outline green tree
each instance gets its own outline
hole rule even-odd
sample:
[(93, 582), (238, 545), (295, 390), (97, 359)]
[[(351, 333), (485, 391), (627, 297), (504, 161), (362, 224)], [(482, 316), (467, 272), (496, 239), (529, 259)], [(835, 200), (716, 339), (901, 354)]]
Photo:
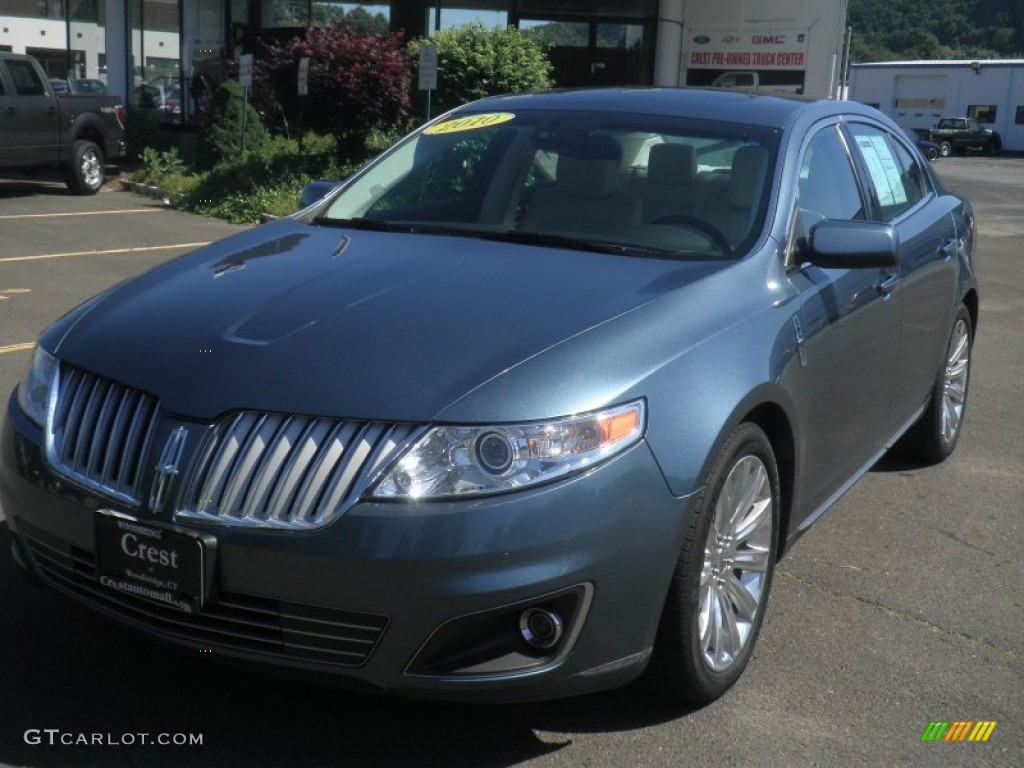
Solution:
[(415, 58), (423, 44), (432, 43), (438, 48), (438, 88), (436, 92), (436, 103), (439, 111), (447, 110), (467, 102), (488, 96), (506, 93), (544, 90), (552, 87), (552, 66), (544, 50), (531, 36), (517, 29), (485, 29), (481, 24), (471, 24), (437, 32), (430, 40), (414, 40), (409, 47)]
[(227, 80), (219, 86), (213, 97), (210, 114), (199, 135), (197, 150), (197, 165), (202, 169), (209, 169), (226, 160), (235, 159), (242, 155), (244, 122), (244, 146), (247, 151), (254, 151), (260, 148), (267, 138), (266, 131), (260, 120), (258, 112), (245, 100), (242, 87), (234, 80)]
[(850, 0), (848, 21), (854, 32), (852, 56), (853, 61), (863, 61), (911, 58), (995, 58), (1024, 56), (1024, 3), (1019, 0)]

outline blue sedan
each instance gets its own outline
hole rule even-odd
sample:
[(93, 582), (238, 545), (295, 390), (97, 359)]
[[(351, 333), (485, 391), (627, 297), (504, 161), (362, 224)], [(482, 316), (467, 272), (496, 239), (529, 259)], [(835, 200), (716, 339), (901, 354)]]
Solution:
[(511, 701), (567, 696), (634, 682), (690, 702), (710, 702), (736, 682), (752, 656), (779, 558), (897, 441), (924, 464), (950, 456), (964, 422), (973, 336), (979, 313), (972, 206), (945, 189), (897, 125), (867, 106), (716, 91), (629, 89), (564, 91), (493, 98), (458, 108), (410, 135), (319, 201), (295, 215), (195, 251), (101, 294), (59, 319), (40, 338), (30, 367), (10, 401), (0, 440), (0, 496), (17, 561), (38, 580), (124, 624), (191, 648), (386, 692), (454, 699)]

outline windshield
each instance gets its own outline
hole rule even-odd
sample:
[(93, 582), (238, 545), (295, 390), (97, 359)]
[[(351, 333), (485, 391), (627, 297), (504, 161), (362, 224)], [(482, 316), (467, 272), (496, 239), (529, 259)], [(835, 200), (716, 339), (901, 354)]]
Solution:
[(520, 113), (460, 113), (419, 133), (384, 155), (345, 187), (316, 223), (417, 232), (433, 232), (510, 240), (527, 244), (587, 247), (596, 250), (716, 258), (741, 256), (761, 231), (778, 140), (774, 132), (720, 122), (684, 120), (663, 117), (584, 112), (527, 111)]

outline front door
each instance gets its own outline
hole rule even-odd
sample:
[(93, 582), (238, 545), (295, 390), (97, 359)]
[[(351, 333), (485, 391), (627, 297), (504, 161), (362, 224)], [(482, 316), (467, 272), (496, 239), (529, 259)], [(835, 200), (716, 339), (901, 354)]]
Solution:
[(548, 55), (554, 67), (555, 82), (562, 87), (576, 87), (650, 84), (651, 80), (650, 67), (650, 50), (652, 35), (646, 24), (637, 20), (614, 20), (588, 21), (521, 18), (519, 24), (521, 29), (533, 35), (548, 48)]
[[(792, 385), (801, 392), (800, 420), (814, 427), (804, 431), (801, 476), (805, 478), (804, 503), (809, 510), (818, 509), (841, 489), (842, 485), (880, 451), (893, 429), (890, 408), (897, 368), (902, 303), (897, 268), (833, 269), (805, 266), (790, 277), (802, 297), (801, 315), (793, 330), (802, 348), (799, 368)], [(870, 205), (857, 182), (851, 158), (835, 124), (820, 128), (804, 150), (801, 163), (798, 199), (800, 228), (806, 234), (820, 220), (856, 221), (870, 219)]]

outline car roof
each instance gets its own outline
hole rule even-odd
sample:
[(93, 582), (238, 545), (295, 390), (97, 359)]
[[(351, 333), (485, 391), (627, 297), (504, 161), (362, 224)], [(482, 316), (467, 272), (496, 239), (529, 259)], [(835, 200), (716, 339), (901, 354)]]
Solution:
[(792, 123), (798, 116), (821, 117), (836, 114), (851, 114), (878, 118), (877, 111), (856, 102), (816, 100), (795, 96), (756, 94), (718, 89), (688, 88), (627, 87), (621, 88), (567, 89), (524, 94), (513, 94), (488, 98), (465, 105), (457, 110), (477, 112), (483, 109), (496, 111), (565, 110), (614, 112), (680, 117), (705, 120), (720, 119), (727, 122), (781, 129)]

